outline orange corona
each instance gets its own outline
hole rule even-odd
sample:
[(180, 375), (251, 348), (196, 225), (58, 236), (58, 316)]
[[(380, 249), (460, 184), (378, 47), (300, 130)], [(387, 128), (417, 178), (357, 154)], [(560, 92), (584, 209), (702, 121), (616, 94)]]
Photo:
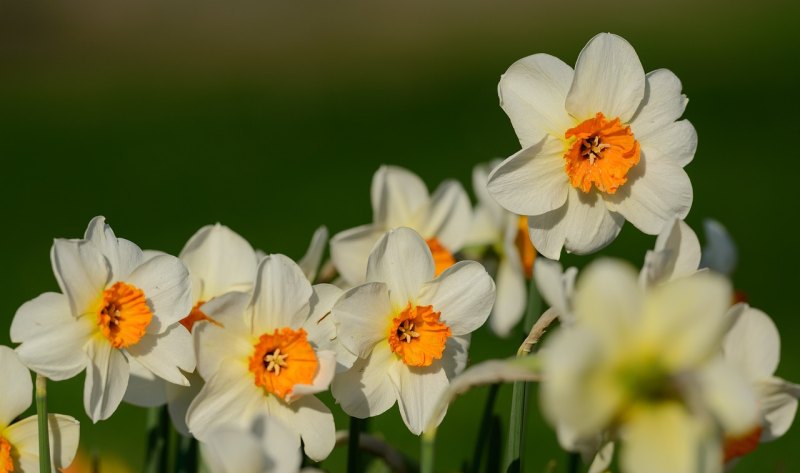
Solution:
[(440, 321), (440, 312), (433, 311), (432, 306), (413, 306), (410, 302), (407, 307), (396, 317), (392, 321), (388, 339), (391, 348), (407, 365), (422, 367), (431, 365), (434, 359), (441, 359), (446, 344), (447, 338), (451, 336), (451, 330), (447, 325)]
[(14, 471), (14, 464), (11, 450), (11, 446), (9, 442), (4, 438), (0, 435), (0, 473), (10, 473)]
[(593, 185), (601, 192), (613, 194), (627, 181), (627, 172), (640, 161), (640, 147), (629, 127), (621, 124), (619, 118), (608, 121), (602, 113), (597, 113), (595, 117), (584, 121), (575, 127), (566, 131), (565, 136), (566, 140), (573, 140), (564, 157), (566, 162), (565, 169), (572, 186), (588, 193)]
[(256, 385), (273, 394), (283, 399), (290, 395), (295, 385), (305, 385), (312, 384), (319, 367), (318, 360), (314, 351), (307, 339), (307, 332), (302, 329), (294, 330), (287, 327), (273, 332), (261, 335), (258, 342), (254, 347), (254, 351), (249, 361), (249, 368), (254, 377)]
[(426, 242), (432, 254), (435, 266), (435, 276), (439, 275), (450, 267), (456, 263), (455, 259), (451, 252), (444, 246), (440, 242), (436, 237), (426, 240)]
[(136, 344), (144, 335), (153, 315), (148, 305), (143, 291), (132, 285), (122, 282), (118, 282), (104, 291), (98, 313), (98, 324), (102, 333), (111, 343), (116, 348), (124, 348)]
[(536, 256), (536, 251), (530, 239), (528, 225), (528, 220), (526, 216), (519, 216), (517, 223), (517, 233), (514, 242), (515, 246), (518, 251), (526, 279), (532, 279), (532, 274), (533, 266)]
[(759, 444), (762, 432), (762, 428), (758, 426), (749, 432), (743, 435), (736, 437), (727, 437), (724, 441), (724, 462), (726, 463), (731, 460), (745, 455), (755, 450)]
[(188, 316), (179, 321), (187, 330), (191, 332), (195, 324), (199, 322), (208, 322), (220, 327), (223, 325), (210, 317), (201, 310), (201, 307), (206, 301), (198, 301), (192, 309)]

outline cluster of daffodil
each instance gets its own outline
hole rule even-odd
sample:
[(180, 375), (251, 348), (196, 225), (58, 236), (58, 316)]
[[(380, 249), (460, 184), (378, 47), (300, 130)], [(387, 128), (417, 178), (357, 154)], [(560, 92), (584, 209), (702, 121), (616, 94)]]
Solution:
[[(84, 408), (94, 422), (110, 418), (122, 401), (146, 408), (164, 406), (177, 432), (198, 442), (205, 465), (213, 473), (297, 472), (304, 454), (314, 462), (326, 459), (338, 441), (333, 414), (315, 395), (329, 389), (340, 409), (358, 420), (380, 415), (397, 404), (405, 425), (413, 434), (434, 434), (452, 397), (475, 384), (540, 380), (542, 408), (566, 450), (582, 454), (592, 473), (608, 470), (618, 446), (618, 465), (623, 472), (715, 472), (789, 429), (797, 410), (800, 387), (773, 376), (779, 362), (779, 336), (769, 316), (737, 300), (726, 277), (736, 264), (736, 249), (720, 224), (708, 223), (706, 249), (682, 219), (689, 213), (694, 193), (684, 168), (694, 157), (697, 139), (693, 125), (680, 119), (687, 102), (677, 77), (665, 68), (646, 74), (633, 48), (619, 36), (600, 33), (584, 47), (574, 69), (546, 53), (529, 56), (513, 64), (499, 82), (500, 104), (509, 116), (523, 149), (505, 160), (475, 167), (473, 175), (476, 208), (459, 182), (446, 180), (431, 195), (422, 179), (406, 169), (384, 165), (374, 176), (371, 189), (373, 223), (340, 232), (330, 239), (330, 263), (322, 264), (329, 233), (318, 229), (305, 256), (300, 261), (255, 250), (244, 238), (221, 224), (203, 227), (188, 240), (178, 257), (140, 247), (115, 235), (103, 217), (92, 219), (82, 239), (55, 239), (50, 260), (61, 292), (43, 294), (19, 307), (10, 328), (16, 350), (0, 346), (0, 364), (6, 380), (0, 388), (0, 473), (40, 471), (39, 426), (48, 425), (51, 469), (66, 468), (76, 455), (79, 428), (75, 418), (55, 414), (38, 425), (35, 417), (12, 423), (32, 402), (30, 370), (56, 382), (85, 372)], [(543, 313), (514, 360), (492, 360), (467, 369), (471, 333), (486, 323), (499, 336), (508, 337), (526, 314), (531, 279), (550, 308)], [(578, 254), (594, 253), (613, 241), (627, 220), (644, 233), (659, 236), (639, 272), (619, 261), (597, 260), (581, 272), (558, 264), (562, 250)], [(561, 323), (531, 355), (550, 322)], [(423, 471), (432, 469), (428, 451), (423, 449)]]

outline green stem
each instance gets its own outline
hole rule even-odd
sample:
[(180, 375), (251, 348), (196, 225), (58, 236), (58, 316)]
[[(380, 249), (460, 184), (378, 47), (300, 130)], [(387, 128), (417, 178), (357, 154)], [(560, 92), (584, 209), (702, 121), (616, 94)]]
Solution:
[(568, 453), (567, 466), (567, 471), (570, 473), (578, 473), (581, 462), (581, 457), (579, 453), (572, 452)]
[(49, 438), (48, 411), (47, 406), (47, 390), (46, 388), (47, 378), (39, 374), (36, 375), (35, 393), (37, 410), (38, 422), (39, 450), (39, 465), (40, 473), (51, 473), (51, 468)]
[(360, 436), (362, 427), (362, 420), (355, 417), (350, 417), (349, 433), (348, 440), (347, 473), (359, 473), (361, 469), (360, 440)]
[(147, 439), (145, 465), (145, 473), (167, 473), (168, 454), (169, 416), (166, 406), (158, 408), (149, 408), (147, 411)]
[(421, 439), (420, 473), (434, 473), (434, 449), (435, 445), (436, 429), (434, 428), (423, 433)]
[(198, 462), (197, 458), (198, 444), (197, 440), (192, 437), (186, 437), (179, 434), (177, 460), (176, 473), (196, 473), (198, 469)]
[(474, 448), (473, 459), (469, 470), (474, 473), (479, 473), (483, 457), (483, 453), (488, 440), (491, 427), (495, 402), (500, 385), (498, 382), (490, 386), (484, 407), (483, 414), (479, 430), (479, 435)]

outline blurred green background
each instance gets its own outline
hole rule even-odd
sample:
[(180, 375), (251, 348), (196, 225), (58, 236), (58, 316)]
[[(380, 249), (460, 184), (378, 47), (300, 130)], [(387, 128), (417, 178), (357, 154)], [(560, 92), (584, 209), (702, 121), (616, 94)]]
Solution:
[[(370, 221), (369, 186), (372, 173), (384, 162), (409, 167), (433, 186), (451, 176), (468, 185), (473, 164), (514, 153), (520, 146), (496, 98), (498, 76), (516, 59), (544, 51), (573, 64), (585, 41), (602, 30), (621, 34), (634, 45), (647, 71), (666, 66), (681, 78), (690, 101), (686, 115), (698, 129), (700, 146), (689, 168), (696, 199), (688, 221), (698, 232), (703, 218), (715, 217), (726, 225), (738, 242), (741, 256), (734, 283), (778, 323), (784, 343), (779, 376), (800, 382), (800, 345), (791, 343), (800, 328), (795, 300), (798, 281), (797, 208), (799, 78), (797, 21), (800, 9), (794, 1), (507, 2), (449, 1), (368, 2), (176, 2), (136, 1), (8, 2), (0, 0), (0, 139), (3, 278), (0, 319), (7, 326), (21, 303), (56, 287), (48, 256), (52, 237), (79, 237), (92, 216), (104, 214), (117, 233), (145, 247), (176, 253), (201, 225), (220, 221), (242, 234), (260, 249), (300, 257), (315, 227), (326, 223), (333, 233)], [(93, 426), (82, 411), (82, 377), (51, 386), (51, 409), (81, 419), (83, 448), (124, 457), (138, 472), (144, 455), (144, 412), (124, 405), (112, 419)], [(455, 402), (440, 430), (437, 464), (441, 471), (455, 471), (470, 455), (487, 389), (478, 389)], [(782, 440), (763, 446), (742, 461), (737, 471), (800, 472), (800, 427), (795, 426)], [(534, 400), (528, 439), (528, 472), (541, 472), (552, 458), (564, 469), (564, 459)], [(410, 456), (418, 456), (418, 440), (407, 433), (395, 408), (370, 425)], [(624, 257), (638, 265), (655, 240), (628, 226), (605, 253)], [(518, 342), (498, 340), (484, 330), (473, 339), (472, 361), (514, 354)], [(338, 449), (322, 467), (343, 471), (344, 450)], [(510, 404), (510, 387), (503, 387), (497, 404), (501, 413)], [(592, 258), (566, 257), (568, 263), (582, 265)], [(337, 428), (347, 428), (344, 416), (337, 416)], [(7, 331), (1, 331), (0, 343), (10, 344)]]

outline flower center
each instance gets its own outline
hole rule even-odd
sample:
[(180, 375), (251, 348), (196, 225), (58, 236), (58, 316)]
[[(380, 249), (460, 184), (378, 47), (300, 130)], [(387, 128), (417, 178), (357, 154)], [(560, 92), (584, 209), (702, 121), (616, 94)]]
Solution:
[(531, 241), (529, 234), (528, 220), (526, 216), (519, 216), (517, 223), (517, 233), (514, 242), (515, 246), (519, 253), (525, 276), (527, 279), (531, 279), (534, 261), (536, 257), (536, 251)]
[(450, 251), (438, 241), (436, 237), (426, 240), (426, 242), (433, 256), (435, 267), (435, 275), (437, 276), (456, 263), (455, 259)]
[(101, 304), (98, 313), (98, 324), (102, 333), (111, 343), (116, 348), (124, 348), (137, 343), (144, 335), (153, 315), (147, 303), (144, 292), (135, 286), (122, 282), (118, 282), (103, 292)]
[(762, 426), (757, 426), (749, 432), (737, 437), (726, 437), (724, 440), (724, 462), (726, 463), (731, 460), (745, 455), (755, 450), (759, 444), (762, 432)]
[(273, 332), (261, 335), (258, 342), (254, 347), (254, 351), (249, 361), (249, 368), (254, 377), (256, 385), (273, 394), (283, 399), (290, 395), (295, 385), (302, 384), (312, 384), (319, 367), (319, 363), (313, 348), (307, 339), (307, 332), (302, 329), (294, 330), (287, 327)]
[(627, 180), (627, 172), (640, 161), (640, 147), (629, 126), (622, 125), (619, 118), (610, 121), (606, 119), (602, 113), (598, 112), (595, 117), (584, 121), (575, 127), (566, 131), (565, 138), (573, 141), (564, 156), (566, 162), (565, 169), (572, 185), (584, 192), (589, 192), (593, 184), (599, 191), (614, 194)]
[(11, 448), (10, 444), (4, 437), (0, 436), (0, 473), (9, 473), (14, 471), (14, 465)]
[(179, 322), (190, 332), (192, 331), (194, 325), (199, 322), (208, 322), (220, 327), (224, 326), (214, 319), (210, 317), (201, 310), (201, 307), (206, 301), (198, 301), (194, 306), (189, 314)]
[(408, 366), (430, 366), (434, 359), (441, 359), (447, 339), (451, 334), (450, 328), (439, 320), (441, 314), (432, 310), (432, 306), (413, 306), (410, 302), (407, 307), (396, 317), (392, 321), (388, 339), (391, 348)]

